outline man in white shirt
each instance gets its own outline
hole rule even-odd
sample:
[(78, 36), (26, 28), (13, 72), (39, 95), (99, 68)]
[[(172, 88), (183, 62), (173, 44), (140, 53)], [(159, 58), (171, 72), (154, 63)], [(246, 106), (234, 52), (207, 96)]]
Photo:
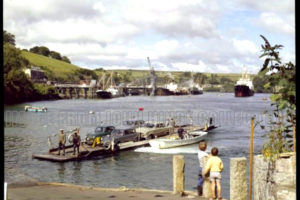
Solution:
[(204, 179), (202, 175), (202, 171), (203, 165), (202, 161), (203, 159), (201, 158), (208, 156), (209, 156), (205, 151), (207, 147), (207, 145), (205, 141), (206, 140), (203, 140), (199, 142), (199, 148), (198, 155), (199, 165), (198, 180), (197, 185), (198, 195), (201, 196), (202, 196), (203, 187), (203, 183)]

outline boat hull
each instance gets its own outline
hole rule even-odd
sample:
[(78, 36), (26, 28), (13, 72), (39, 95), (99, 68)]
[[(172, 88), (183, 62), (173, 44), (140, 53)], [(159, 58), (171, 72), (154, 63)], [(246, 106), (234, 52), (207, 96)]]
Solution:
[(171, 148), (175, 147), (188, 145), (196, 143), (206, 138), (207, 134), (207, 132), (202, 132), (202, 134), (200, 135), (195, 136), (191, 136), (190, 138), (179, 139), (175, 140), (171, 139), (160, 139), (150, 140), (149, 143), (151, 146), (151, 147), (159, 149), (164, 149)]
[(97, 91), (97, 96), (100, 98), (108, 99), (113, 97), (112, 96), (111, 92), (103, 91), (99, 91), (98, 93)]
[(252, 96), (254, 95), (254, 91), (249, 88), (248, 86), (244, 85), (236, 85), (234, 89), (235, 89), (235, 97), (247, 97)]

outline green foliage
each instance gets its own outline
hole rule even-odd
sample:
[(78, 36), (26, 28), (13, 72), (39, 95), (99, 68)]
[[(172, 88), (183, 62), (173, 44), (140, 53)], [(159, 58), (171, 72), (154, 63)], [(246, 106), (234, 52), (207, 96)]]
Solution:
[(220, 84), (220, 83), (217, 79), (218, 76), (215, 74), (211, 74), (210, 78), (208, 82), (210, 84)]
[[(80, 76), (80, 77), (86, 79), (84, 78), (86, 77), (90, 77), (88, 78), (93, 79), (97, 80), (98, 78), (97, 74), (92, 70), (88, 69), (80, 68), (75, 71), (75, 75)], [(83, 77), (84, 75), (85, 77)], [(83, 80), (82, 78), (81, 80)]]
[(272, 115), (269, 115), (270, 119), (269, 127), (269, 131), (267, 135), (269, 139), (267, 143), (263, 147), (262, 151), (265, 158), (272, 160), (278, 158), (279, 154), (287, 151), (291, 150), (293, 145), (291, 140), (292, 136), (292, 131), (291, 127), (295, 126), (296, 120), (296, 93), (295, 86), (296, 76), (295, 72), (296, 66), (290, 62), (286, 63), (282, 63), (281, 59), (279, 55), (279, 50), (284, 46), (278, 45), (271, 46), (267, 39), (263, 36), (261, 36), (265, 42), (265, 45), (262, 45), (262, 53), (261, 57), (267, 57), (260, 72), (264, 72), (270, 73), (268, 81), (265, 85), (266, 89), (274, 88), (273, 94), (271, 96), (272, 106), (274, 109)]
[(43, 46), (42, 45), (39, 49), (40, 54), (44, 56), (49, 56), (50, 52), (50, 51), (47, 47)]
[(4, 56), (3, 54), (4, 60), (3, 64), (4, 66), (4, 74), (6, 74), (10, 71), (14, 69), (22, 69), (28, 66), (29, 65), (29, 61), (23, 58), (20, 53), (21, 51), (8, 43), (5, 43), (4, 46)]
[(54, 88), (47, 88), (47, 90), (42, 90), (41, 87), (37, 88), (32, 83), (27, 77), (23, 71), (29, 64), (29, 61), (22, 57), (21, 51), (8, 43), (5, 43), (4, 46), (4, 101), (5, 104), (14, 104), (23, 102), (36, 100), (49, 99), (49, 97), (54, 98), (58, 98), (58, 95), (54, 93)]
[(105, 72), (106, 71), (102, 68), (98, 68), (93, 71)]
[(3, 43), (7, 43), (12, 45), (15, 46), (15, 36), (12, 34), (4, 30), (3, 31)]
[(207, 87), (203, 89), (205, 92), (220, 92), (221, 88), (212, 86), (211, 87)]
[(32, 95), (34, 91), (32, 83), (29, 81), (23, 71), (18, 69), (13, 69), (6, 73), (4, 75), (4, 103), (7, 104), (12, 104), (19, 103), (25, 101), (29, 101), (33, 99)]
[(271, 93), (273, 89), (274, 88), (270, 87), (270, 83), (268, 82), (269, 80), (269, 76), (266, 75), (265, 72), (264, 73), (260, 73), (253, 78), (253, 83), (255, 92), (258, 93)]
[[(71, 74), (71, 79), (74, 79), (74, 74), (77, 69), (79, 69), (79, 67), (75, 65), (71, 64), (61, 61), (47, 57), (29, 52), (23, 51), (21, 52), (22, 56), (26, 58), (31, 64), (35, 66), (39, 66), (44, 70), (46, 71), (46, 75), (49, 79), (54, 80), (61, 82), (70, 82), (69, 78), (70, 78), (69, 74)], [(49, 75), (51, 70), (51, 76), (49, 76)]]
[(61, 60), (68, 63), (71, 63), (70, 59), (68, 57), (64, 56), (63, 56)]
[(65, 56), (61, 56), (61, 54), (55, 51), (50, 51), (49, 48), (48, 48), (44, 46), (37, 46), (30, 48), (30, 50), (29, 51), (33, 53), (41, 55), (55, 59), (60, 60), (64, 62), (71, 63), (70, 59), (69, 58)]
[(58, 99), (59, 97), (59, 95), (55, 92), (55, 88), (53, 86), (49, 86), (42, 84), (34, 84), (35, 95), (36, 97), (37, 98), (41, 100)]
[(50, 52), (50, 57), (54, 59), (61, 60), (62, 59), (60, 53), (53, 51)]

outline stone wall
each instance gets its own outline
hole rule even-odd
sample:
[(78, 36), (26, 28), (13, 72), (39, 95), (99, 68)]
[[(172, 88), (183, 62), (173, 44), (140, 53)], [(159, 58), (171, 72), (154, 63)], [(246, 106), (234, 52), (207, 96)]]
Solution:
[(254, 200), (296, 200), (296, 157), (294, 153), (288, 154), (282, 154), (280, 159), (279, 159), (273, 163), (265, 161), (262, 155), (258, 155), (254, 157), (253, 174), (253, 192)]

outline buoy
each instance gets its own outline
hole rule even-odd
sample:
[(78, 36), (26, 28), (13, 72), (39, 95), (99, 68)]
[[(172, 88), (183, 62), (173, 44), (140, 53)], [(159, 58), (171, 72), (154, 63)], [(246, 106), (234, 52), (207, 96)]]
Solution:
[(139, 111), (143, 111), (145, 109), (143, 107), (139, 107)]

